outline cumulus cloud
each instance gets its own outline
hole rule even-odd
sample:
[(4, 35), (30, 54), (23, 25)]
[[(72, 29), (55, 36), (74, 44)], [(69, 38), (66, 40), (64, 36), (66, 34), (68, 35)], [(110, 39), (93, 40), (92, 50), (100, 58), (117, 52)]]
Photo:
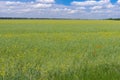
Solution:
[(56, 1), (52, 0), (36, 0), (36, 2), (47, 3), (54, 3)]
[(118, 0), (117, 3), (120, 4), (120, 0)]
[(34, 4), (32, 5), (34, 9), (35, 8), (48, 8), (52, 6), (52, 4), (45, 4), (37, 3), (39, 4)]
[(83, 2), (77, 1), (73, 1), (71, 4), (75, 6), (90, 6), (101, 5), (105, 5), (110, 4), (110, 0), (102, 0), (98, 1), (92, 0), (88, 0)]
[(103, 8), (103, 6), (94, 6), (90, 8), (93, 10), (98, 10)]
[(75, 6), (85, 6), (96, 5), (96, 1), (87, 1), (83, 2), (73, 1), (71, 4)]
[(111, 0), (102, 0), (98, 1), (94, 0), (87, 0), (82, 2), (80, 1), (74, 1), (70, 3), (72, 4), (68, 6), (64, 5), (57, 4), (56, 5), (55, 0), (37, 0), (33, 2), (28, 2), (12, 1), (0, 1), (0, 17), (8, 16), (13, 17), (33, 17), (50, 18), (80, 18), (89, 19), (93, 18), (91, 19), (105, 18), (116, 17), (120, 17), (120, 6), (119, 8), (120, 4), (120, 0), (117, 1), (117, 3), (113, 4), (109, 1)]

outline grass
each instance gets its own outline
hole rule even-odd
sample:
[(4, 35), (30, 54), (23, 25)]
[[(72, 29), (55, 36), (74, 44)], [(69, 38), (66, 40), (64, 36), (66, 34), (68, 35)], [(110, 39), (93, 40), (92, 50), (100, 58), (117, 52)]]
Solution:
[(119, 21), (95, 20), (0, 20), (0, 80), (120, 80), (120, 27), (120, 23)]

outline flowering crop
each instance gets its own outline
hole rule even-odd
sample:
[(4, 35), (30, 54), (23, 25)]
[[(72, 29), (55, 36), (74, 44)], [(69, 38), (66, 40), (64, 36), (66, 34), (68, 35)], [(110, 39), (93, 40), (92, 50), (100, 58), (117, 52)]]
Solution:
[(120, 31), (120, 23), (119, 21), (99, 20), (0, 20), (0, 80), (120, 80)]

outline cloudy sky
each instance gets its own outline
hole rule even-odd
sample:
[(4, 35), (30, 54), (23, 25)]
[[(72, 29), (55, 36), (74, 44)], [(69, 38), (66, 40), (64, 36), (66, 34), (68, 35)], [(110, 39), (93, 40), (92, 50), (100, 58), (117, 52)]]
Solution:
[(120, 0), (0, 0), (0, 17), (26, 17), (43, 18), (72, 18), (89, 19), (95, 19), (112, 18), (120, 18)]

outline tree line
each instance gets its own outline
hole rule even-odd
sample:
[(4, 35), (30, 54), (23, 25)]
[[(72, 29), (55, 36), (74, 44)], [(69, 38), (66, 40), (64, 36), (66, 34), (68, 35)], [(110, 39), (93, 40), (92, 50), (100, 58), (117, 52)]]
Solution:
[[(26, 17), (0, 17), (0, 19), (40, 19), (40, 20), (90, 20), (90, 19), (78, 19), (78, 18), (26, 18)], [(99, 20), (120, 20), (120, 18), (107, 18), (107, 19), (99, 19)], [(92, 19), (91, 19), (92, 20)]]

